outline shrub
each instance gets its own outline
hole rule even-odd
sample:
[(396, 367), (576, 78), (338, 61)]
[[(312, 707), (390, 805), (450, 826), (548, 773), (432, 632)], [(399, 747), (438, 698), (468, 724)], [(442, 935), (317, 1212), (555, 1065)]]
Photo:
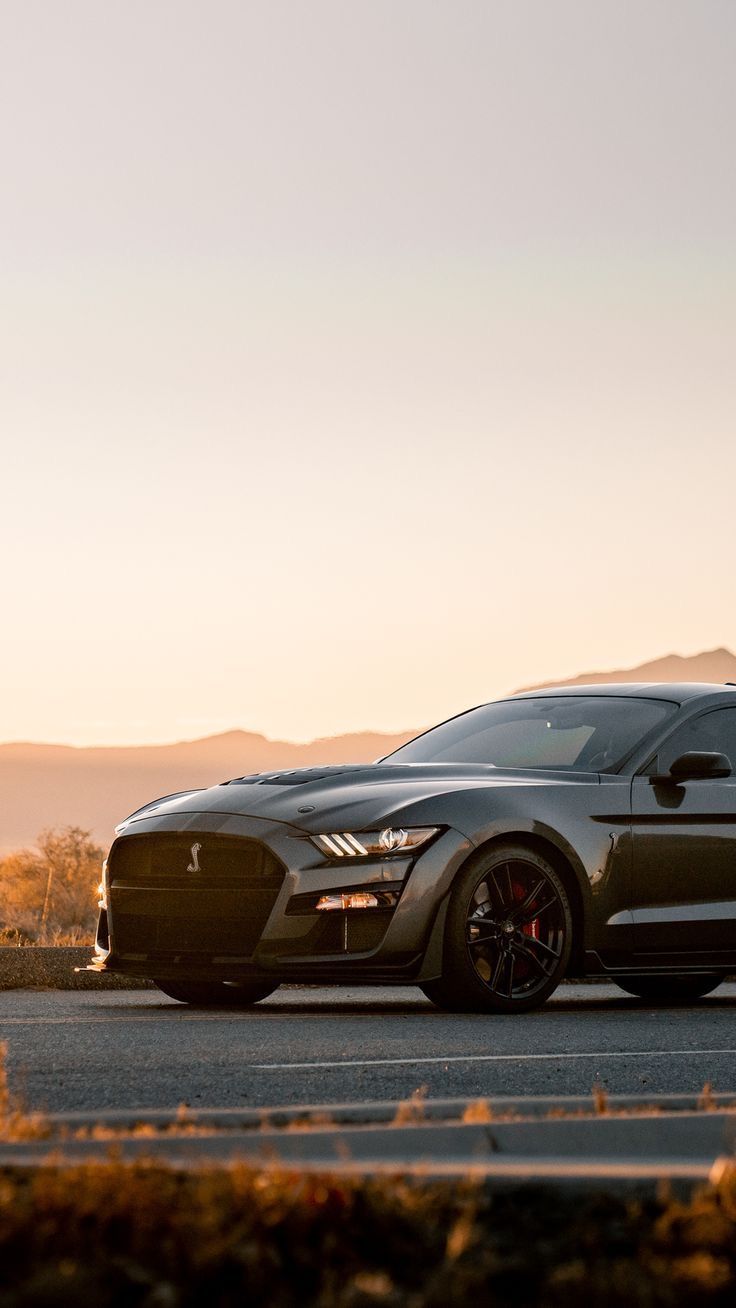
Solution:
[(96, 918), (96, 887), (100, 879), (100, 868), (104, 851), (93, 842), (90, 832), (73, 826), (41, 831), (35, 849), (25, 849), (9, 855), (0, 862), (0, 930), (4, 939), (0, 938), (0, 943), (11, 944), (33, 943), (46, 944), (91, 939)]

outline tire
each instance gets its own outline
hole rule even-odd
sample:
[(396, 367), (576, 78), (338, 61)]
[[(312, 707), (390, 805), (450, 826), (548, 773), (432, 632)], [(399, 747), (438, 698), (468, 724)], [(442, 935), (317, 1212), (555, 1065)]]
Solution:
[(267, 997), (278, 988), (278, 983), (252, 981), (235, 984), (228, 984), (224, 982), (181, 982), (155, 979), (154, 984), (168, 996), (180, 1002), (201, 1007), (246, 1008)]
[(677, 1004), (695, 1000), (712, 992), (721, 984), (723, 978), (718, 976), (638, 976), (616, 977), (616, 985), (630, 995), (657, 1002)]
[(423, 992), (439, 1007), (452, 1011), (499, 1013), (522, 1013), (541, 1006), (557, 987), (567, 968), (572, 947), (573, 921), (568, 893), (559, 875), (545, 858), (523, 845), (506, 843), (497, 845), (469, 863), (456, 880), (449, 903), (444, 940), (442, 977), (422, 983)]

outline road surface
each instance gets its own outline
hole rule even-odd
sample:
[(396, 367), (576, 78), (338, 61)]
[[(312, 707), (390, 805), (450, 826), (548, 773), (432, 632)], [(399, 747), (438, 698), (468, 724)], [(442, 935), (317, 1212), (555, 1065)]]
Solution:
[(169, 1000), (158, 992), (7, 991), (0, 993), (0, 1038), (7, 1043), (10, 1084), (28, 1108), (47, 1111), (194, 1107), (253, 1107), (398, 1099), (424, 1087), (429, 1097), (588, 1094), (595, 1084), (616, 1094), (699, 1093), (707, 1081), (715, 1092), (736, 1091), (736, 985), (729, 984), (694, 1005), (658, 1008), (626, 997), (613, 986), (563, 986), (541, 1011), (515, 1018), (440, 1014), (414, 989), (284, 989), (248, 1012), (194, 1010)]

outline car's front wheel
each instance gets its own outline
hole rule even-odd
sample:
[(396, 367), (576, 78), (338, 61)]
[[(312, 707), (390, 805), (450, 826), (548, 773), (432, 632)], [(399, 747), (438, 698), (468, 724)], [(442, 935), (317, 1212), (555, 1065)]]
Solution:
[(653, 1002), (672, 1003), (682, 1003), (697, 999), (710, 993), (720, 985), (723, 979), (719, 976), (696, 976), (677, 975), (656, 977), (636, 976), (616, 977), (616, 984), (627, 993)]
[(451, 1010), (502, 1013), (520, 1013), (540, 1006), (550, 996), (566, 972), (572, 945), (573, 919), (567, 890), (555, 869), (534, 850), (511, 844), (499, 844), (467, 865), (456, 882), (449, 905), (445, 930), (442, 977), (423, 984), (423, 991), (437, 1006)]
[(180, 1002), (202, 1007), (248, 1007), (272, 994), (278, 986), (268, 982), (248, 982), (233, 984), (222, 982), (181, 982), (155, 979), (154, 984), (168, 996)]

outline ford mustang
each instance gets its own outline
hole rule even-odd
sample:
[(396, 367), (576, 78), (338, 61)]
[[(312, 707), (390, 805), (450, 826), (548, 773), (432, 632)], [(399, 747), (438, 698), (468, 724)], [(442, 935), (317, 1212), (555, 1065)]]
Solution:
[(542, 1005), (565, 976), (609, 978), (628, 992), (651, 1001), (681, 1002), (704, 995), (736, 968), (736, 690), (729, 686), (627, 684), (579, 687), (521, 694), (472, 709), (426, 732), (375, 764), (330, 766), (244, 776), (152, 801), (122, 822), (104, 866), (93, 970), (150, 978), (170, 997), (196, 1005), (252, 1005), (285, 982), (419, 985), (433, 1003), (448, 1010), (516, 1013)]

